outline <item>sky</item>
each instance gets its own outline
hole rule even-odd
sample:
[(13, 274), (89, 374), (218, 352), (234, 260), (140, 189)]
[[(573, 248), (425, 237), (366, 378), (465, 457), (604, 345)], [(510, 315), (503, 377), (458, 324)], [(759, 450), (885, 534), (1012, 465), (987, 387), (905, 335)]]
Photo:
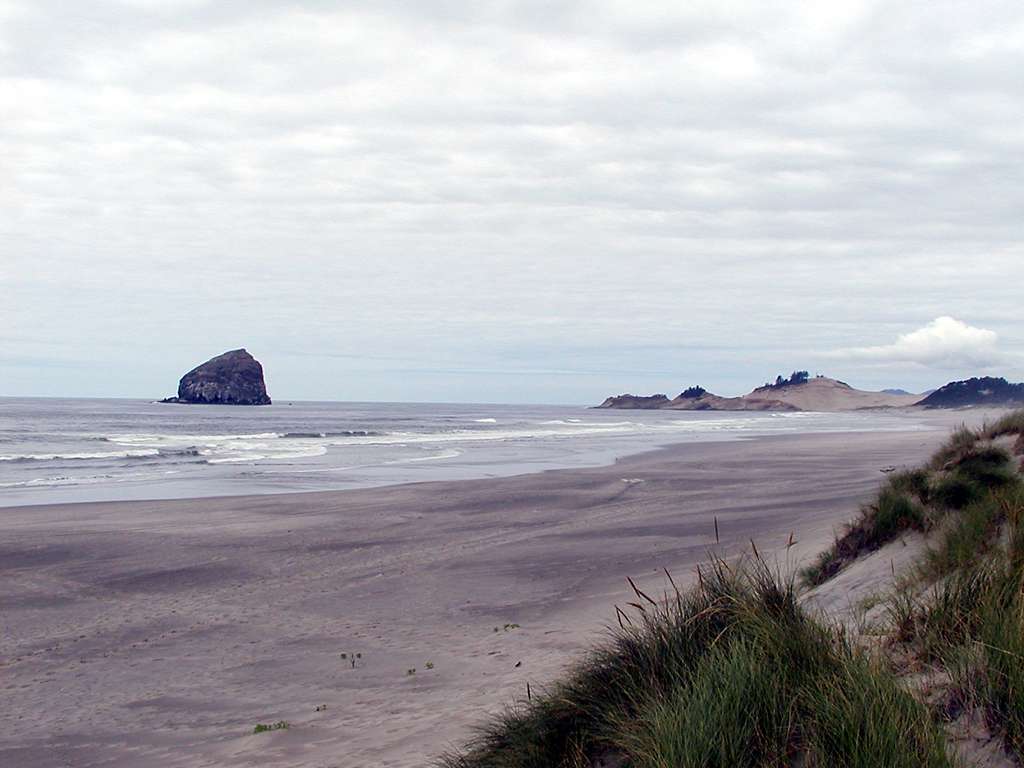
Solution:
[(1024, 9), (1019, 2), (733, 2), (376, 0), (372, 2), (243, 0), (0, 0), (0, 395), (154, 397), (172, 394), (183, 372), (224, 350), (245, 347), (265, 365), (269, 391), (276, 399), (592, 403), (618, 392), (674, 394), (692, 384), (729, 396), (795, 369), (828, 374), (865, 388), (926, 389), (975, 374), (1024, 379), (1024, 216)]

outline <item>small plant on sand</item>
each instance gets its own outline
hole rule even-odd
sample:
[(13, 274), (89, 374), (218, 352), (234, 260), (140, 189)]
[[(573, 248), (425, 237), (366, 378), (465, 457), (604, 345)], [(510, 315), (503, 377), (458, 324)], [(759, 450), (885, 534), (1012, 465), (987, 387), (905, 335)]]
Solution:
[(344, 652), (339, 655), (342, 660), (346, 660), (350, 662), (351, 668), (356, 668), (357, 664), (357, 660), (362, 660), (362, 653), (344, 653)]
[(425, 668), (428, 670), (433, 670), (435, 665), (432, 661), (428, 661), (427, 663), (426, 661)]
[(269, 724), (265, 724), (261, 723), (256, 725), (253, 731), (254, 734), (258, 734), (271, 731), (284, 730), (290, 728), (290, 724), (286, 721), (282, 720)]

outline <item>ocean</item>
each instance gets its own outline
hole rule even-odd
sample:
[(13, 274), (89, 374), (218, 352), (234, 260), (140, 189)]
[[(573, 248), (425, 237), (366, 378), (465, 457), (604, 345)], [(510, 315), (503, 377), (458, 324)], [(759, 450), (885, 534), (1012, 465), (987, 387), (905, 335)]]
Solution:
[(610, 463), (616, 458), (676, 443), (744, 439), (752, 436), (801, 432), (879, 431), (929, 428), (911, 415), (887, 412), (816, 413), (751, 413), (596, 410), (578, 406), (299, 402), (260, 407), (192, 406), (133, 400), (0, 398), (0, 506), (89, 501), (156, 499), (329, 490), (433, 480), (481, 478)]

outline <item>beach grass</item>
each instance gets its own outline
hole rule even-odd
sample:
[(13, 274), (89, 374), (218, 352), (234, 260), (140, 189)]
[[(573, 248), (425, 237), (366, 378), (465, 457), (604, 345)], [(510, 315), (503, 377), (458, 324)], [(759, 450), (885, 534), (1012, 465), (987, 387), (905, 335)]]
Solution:
[[(910, 585), (894, 598), (906, 605), (898, 637), (923, 660), (945, 670), (953, 682), (952, 692), (958, 700), (981, 711), (990, 729), (1003, 735), (1007, 748), (1020, 759), (1024, 757), (1024, 484), (1017, 481), (1012, 488), (995, 494), (983, 504), (970, 508), (964, 522), (946, 532), (937, 550), (931, 550), (922, 573), (935, 581), (929, 589), (915, 596)], [(969, 542), (983, 539), (986, 546), (971, 546)], [(935, 569), (936, 559), (943, 567)], [(956, 543), (961, 536), (965, 544)]]
[(860, 556), (878, 549), (909, 530), (924, 531), (933, 523), (921, 501), (932, 492), (927, 484), (927, 476), (902, 473), (893, 477), (879, 493), (875, 501), (862, 507), (860, 517), (847, 525), (842, 535), (838, 536), (831, 547), (823, 552), (810, 564), (801, 571), (801, 576), (805, 583), (812, 586), (823, 583), (834, 576)]
[(980, 431), (985, 438), (994, 439), (1009, 435), (1024, 436), (1024, 409), (1009, 412), (993, 422), (985, 424)]
[[(943, 460), (930, 462), (946, 474), (935, 487), (934, 502), (944, 517), (930, 538), (929, 545), (916, 565), (917, 578), (904, 581), (888, 598), (887, 610), (890, 621), (892, 642), (924, 666), (932, 677), (947, 676), (950, 682), (945, 698), (956, 707), (980, 713), (988, 731), (1002, 736), (1005, 748), (1019, 760), (1024, 760), (1024, 484), (1014, 458), (1005, 448), (986, 441), (1024, 433), (1024, 412), (1019, 410), (978, 431), (974, 442), (958, 431), (940, 453)], [(971, 495), (968, 502), (951, 504), (942, 482), (970, 487)]]
[(543, 766), (588, 766), (602, 755), (637, 768), (675, 768), (683, 766), (784, 766), (798, 758), (813, 766), (951, 766), (941, 735), (925, 707), (900, 687), (889, 669), (846, 641), (842, 630), (809, 614), (800, 606), (797, 585), (773, 571), (757, 556), (732, 564), (716, 559), (702, 570), (697, 585), (686, 591), (673, 589), (665, 602), (653, 601), (638, 591), (638, 601), (607, 644), (579, 663), (572, 675), (485, 725), (465, 751), (442, 759), (446, 768), (539, 768)]
[[(946, 555), (953, 558), (948, 567), (957, 566), (956, 550), (962, 551), (972, 544), (982, 544), (989, 530), (992, 491), (1014, 485), (1018, 476), (1012, 454), (1004, 447), (993, 443), (994, 439), (1012, 434), (1024, 419), (1014, 412), (990, 425), (974, 430), (963, 427), (956, 430), (925, 466), (894, 473), (882, 487), (874, 501), (863, 506), (858, 517), (847, 524), (832, 545), (801, 571), (804, 584), (811, 587), (824, 583), (860, 557), (875, 551), (908, 531), (926, 532), (938, 525), (951, 526), (955, 533), (951, 539), (947, 538)], [(950, 513), (957, 513), (955, 523), (949, 524)]]

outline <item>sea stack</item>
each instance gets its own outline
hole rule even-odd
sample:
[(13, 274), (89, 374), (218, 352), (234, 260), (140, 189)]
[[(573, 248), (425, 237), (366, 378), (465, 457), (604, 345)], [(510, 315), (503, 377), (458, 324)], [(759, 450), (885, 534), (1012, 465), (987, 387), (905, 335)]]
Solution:
[(203, 363), (187, 373), (180, 380), (177, 397), (167, 399), (161, 402), (193, 404), (254, 405), (270, 405), (271, 400), (267, 393), (261, 364), (243, 348), (226, 352)]

